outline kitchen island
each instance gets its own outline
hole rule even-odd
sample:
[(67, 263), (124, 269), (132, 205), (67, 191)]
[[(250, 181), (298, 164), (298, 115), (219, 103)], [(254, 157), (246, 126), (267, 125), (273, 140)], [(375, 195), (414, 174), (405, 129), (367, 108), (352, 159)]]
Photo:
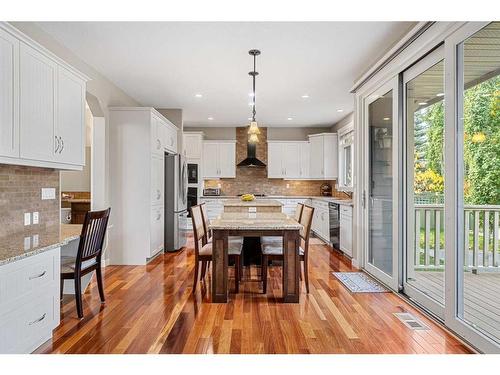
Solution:
[(283, 204), (277, 200), (269, 199), (256, 199), (252, 201), (243, 201), (240, 199), (229, 199), (224, 201), (224, 211), (229, 213), (234, 212), (246, 213), (251, 212), (255, 213), (258, 212), (266, 213), (278, 212), (282, 212), (282, 208)]
[(300, 269), (299, 248), (300, 239), (299, 235), (302, 225), (285, 214), (277, 212), (273, 213), (253, 213), (223, 212), (220, 216), (210, 222), (209, 229), (213, 231), (213, 252), (212, 259), (213, 263), (212, 282), (212, 303), (226, 303), (228, 299), (228, 236), (254, 237), (267, 236), (278, 236), (283, 237), (284, 249), (283, 274), (282, 284), (283, 292), (283, 303), (299, 303), (300, 285), (299, 276)]

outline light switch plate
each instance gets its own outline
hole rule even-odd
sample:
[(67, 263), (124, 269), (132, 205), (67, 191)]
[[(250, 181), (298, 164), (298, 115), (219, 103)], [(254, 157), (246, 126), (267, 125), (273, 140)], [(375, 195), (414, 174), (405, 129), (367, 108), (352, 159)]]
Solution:
[(257, 208), (255, 207), (248, 207), (248, 212), (252, 213), (256, 213), (257, 212)]
[(42, 200), (48, 200), (55, 199), (55, 188), (42, 188), (41, 197)]
[(33, 221), (32, 219), (33, 224), (38, 224), (39, 222), (39, 212), (33, 212)]
[(31, 213), (24, 213), (24, 225), (27, 226), (31, 224)]

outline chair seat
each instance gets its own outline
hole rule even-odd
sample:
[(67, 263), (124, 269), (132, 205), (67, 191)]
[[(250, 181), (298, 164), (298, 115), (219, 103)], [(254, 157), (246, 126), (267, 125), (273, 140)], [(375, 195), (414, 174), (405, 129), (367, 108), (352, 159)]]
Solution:
[[(244, 239), (242, 238), (244, 237), (234, 236), (229, 236), (228, 239), (229, 242), (232, 243), (238, 243), (243, 244)], [(214, 237), (211, 237), (208, 241), (208, 243), (212, 243), (212, 238)]]
[[(280, 244), (272, 243), (266, 243), (268, 244), (263, 244), (261, 245), (262, 249), (262, 254), (267, 255), (283, 255), (283, 247), (281, 243)], [(304, 255), (304, 251), (302, 247), (299, 247), (299, 255), (302, 256)]]
[[(75, 271), (76, 261), (76, 257), (68, 256), (61, 256), (61, 273), (74, 273)], [(86, 261), (82, 262), (81, 269), (83, 270), (97, 264), (95, 257), (94, 259), (90, 259)]]
[(282, 244), (283, 240), (283, 237), (281, 236), (261, 236), (260, 239), (261, 244)]
[[(242, 249), (242, 243), (229, 241), (228, 246), (228, 255), (241, 255)], [(199, 252), (200, 257), (201, 256), (212, 256), (213, 250), (211, 241), (202, 247)]]

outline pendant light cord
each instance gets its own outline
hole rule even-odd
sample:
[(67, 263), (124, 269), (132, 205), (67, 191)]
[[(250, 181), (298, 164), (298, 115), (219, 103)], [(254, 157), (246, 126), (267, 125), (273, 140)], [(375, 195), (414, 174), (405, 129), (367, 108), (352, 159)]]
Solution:
[(253, 112), (252, 121), (255, 122), (256, 110), (256, 96), (255, 91), (256, 91), (255, 87), (256, 83), (256, 55), (254, 53), (254, 58), (253, 77)]

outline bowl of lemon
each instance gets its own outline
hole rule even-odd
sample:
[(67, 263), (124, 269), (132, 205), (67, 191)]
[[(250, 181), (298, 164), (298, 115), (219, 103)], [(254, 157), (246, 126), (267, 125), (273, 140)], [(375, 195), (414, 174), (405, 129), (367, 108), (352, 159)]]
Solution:
[(252, 194), (244, 194), (241, 196), (241, 200), (245, 202), (249, 202), (255, 200), (255, 196)]

